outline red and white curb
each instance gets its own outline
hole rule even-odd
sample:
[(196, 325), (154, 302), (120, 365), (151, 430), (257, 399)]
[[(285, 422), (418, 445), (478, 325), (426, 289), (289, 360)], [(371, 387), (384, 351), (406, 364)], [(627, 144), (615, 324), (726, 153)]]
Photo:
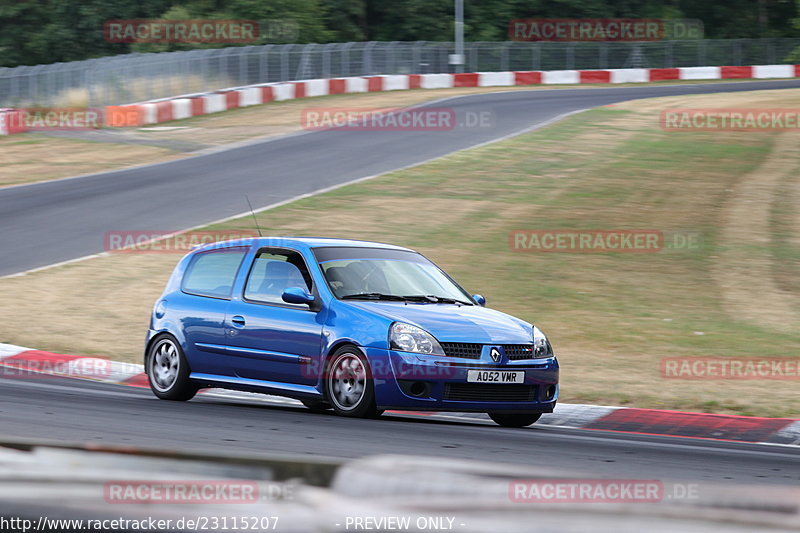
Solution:
[(0, 344), (0, 377), (12, 377), (59, 376), (84, 379), (89, 379), (105, 382), (132, 384), (138, 376), (143, 375), (143, 366), (139, 365), (114, 361), (104, 358), (68, 355), (42, 351), (9, 344)]
[(339, 94), (394, 91), (398, 90), (546, 85), (646, 83), (663, 81), (737, 79), (776, 79), (800, 77), (800, 65), (762, 65), (741, 67), (694, 67), (659, 69), (564, 70), (560, 71), (523, 71), (438, 74), (377, 75), (379, 76), (307, 80), (281, 83), (272, 83), (226, 89), (207, 94), (170, 98), (115, 108), (136, 115), (142, 124), (153, 124), (219, 112), (237, 108), (299, 98)]
[[(766, 444), (800, 445), (800, 419), (768, 418), (710, 414), (662, 410), (571, 404), (559, 404), (554, 413), (544, 415), (537, 425), (628, 433), (697, 438)], [(131, 386), (147, 387), (147, 379), (142, 365), (109, 360), (104, 358), (60, 354), (0, 343), (0, 378), (31, 378), (45, 376), (65, 377)], [(253, 399), (279, 405), (301, 405), (298, 401), (259, 394), (211, 389), (203, 395), (225, 398)], [(417, 416), (433, 416), (454, 419), (487, 419), (486, 415), (479, 413), (435, 413), (409, 412)]]
[[(646, 83), (670, 81), (692, 81), (738, 79), (787, 79), (800, 77), (800, 65), (756, 65), (752, 66), (715, 66), (647, 69), (642, 68), (626, 69), (492, 72), (385, 75), (306, 80), (260, 84), (228, 88), (207, 93), (185, 95), (121, 106), (106, 106), (105, 111), (105, 125), (112, 127), (131, 127), (161, 123), (277, 101), (340, 94), (397, 91), (395, 90), (551, 85)], [(21, 112), (14, 109), (0, 109), (0, 135), (19, 133), (25, 129), (14, 115)]]

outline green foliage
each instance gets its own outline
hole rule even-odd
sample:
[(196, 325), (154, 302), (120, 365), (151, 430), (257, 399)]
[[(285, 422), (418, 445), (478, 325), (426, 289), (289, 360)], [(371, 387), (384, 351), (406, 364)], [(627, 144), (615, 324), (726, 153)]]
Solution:
[[(123, 44), (106, 42), (103, 33), (103, 23), (110, 19), (151, 18), (156, 19), (207, 18), (220, 19), (230, 18), (255, 20), (261, 23), (261, 36), (255, 44), (274, 43), (317, 43), (373, 40), (390, 41), (452, 41), (454, 0), (51, 0), (0, 0), (0, 66), (13, 66), (69, 61), (132, 52), (163, 51), (227, 46), (223, 44)], [(465, 38), (469, 41), (506, 41), (509, 21), (516, 18), (691, 18), (703, 20), (708, 38), (800, 37), (800, 23), (797, 18), (800, 0), (613, 0), (465, 0)]]

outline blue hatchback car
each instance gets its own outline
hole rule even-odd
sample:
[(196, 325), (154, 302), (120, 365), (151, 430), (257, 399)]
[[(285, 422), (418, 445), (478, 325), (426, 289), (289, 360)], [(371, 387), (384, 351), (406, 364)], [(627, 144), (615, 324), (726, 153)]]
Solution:
[(559, 365), (548, 340), (536, 326), (486, 307), (484, 298), (467, 292), (436, 265), (414, 250), (385, 244), (325, 238), (256, 238), (209, 244), (193, 250), (180, 261), (153, 310), (145, 349), (145, 368), (154, 395), (167, 400), (190, 400), (200, 388), (217, 387), (296, 398), (312, 410), (332, 409), (340, 415), (355, 417), (379, 416), (385, 409), (486, 412), (500, 426), (526, 427), (554, 408), (558, 395)]

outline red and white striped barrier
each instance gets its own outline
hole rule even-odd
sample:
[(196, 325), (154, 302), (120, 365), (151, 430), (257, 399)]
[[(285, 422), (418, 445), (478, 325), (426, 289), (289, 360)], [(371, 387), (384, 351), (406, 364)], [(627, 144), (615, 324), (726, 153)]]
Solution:
[(466, 87), (489, 87), (543, 85), (645, 83), (666, 81), (732, 79), (771, 79), (800, 77), (800, 65), (764, 65), (741, 67), (688, 67), (682, 68), (540, 71), (486, 72), (449, 74), (380, 75), (376, 76), (309, 80), (281, 83), (274, 83), (228, 89), (213, 93), (138, 104), (143, 110), (141, 123), (132, 125), (152, 124), (218, 112), (234, 108), (299, 98), (337, 94), (419, 89), (432, 89)]
[(0, 110), (0, 135), (9, 135), (26, 131), (23, 122), (20, 118), (21, 112), (14, 109), (4, 108)]
[[(187, 95), (124, 106), (107, 106), (105, 110), (105, 125), (113, 127), (132, 127), (166, 122), (215, 113), (237, 108), (293, 99), (337, 94), (392, 91), (396, 90), (544, 85), (643, 83), (684, 80), (689, 81), (724, 79), (781, 79), (800, 77), (800, 65), (757, 65), (751, 66), (689, 67), (675, 68), (541, 71), (485, 72), (448, 74), (418, 74), (318, 79), (264, 84), (226, 89), (205, 94)], [(0, 110), (0, 136), (25, 130), (20, 126), (9, 129), (8, 114), (15, 110)]]

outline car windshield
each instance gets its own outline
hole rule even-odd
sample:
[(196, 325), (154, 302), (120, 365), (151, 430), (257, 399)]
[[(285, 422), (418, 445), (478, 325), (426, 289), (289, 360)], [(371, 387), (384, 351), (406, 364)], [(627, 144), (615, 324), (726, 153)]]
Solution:
[(340, 299), (371, 299), (415, 301), (437, 303), (459, 303), (471, 305), (471, 297), (445, 273), (435, 265), (418, 253), (400, 250), (361, 248), (325, 248), (314, 250), (327, 282), (335, 296)]

